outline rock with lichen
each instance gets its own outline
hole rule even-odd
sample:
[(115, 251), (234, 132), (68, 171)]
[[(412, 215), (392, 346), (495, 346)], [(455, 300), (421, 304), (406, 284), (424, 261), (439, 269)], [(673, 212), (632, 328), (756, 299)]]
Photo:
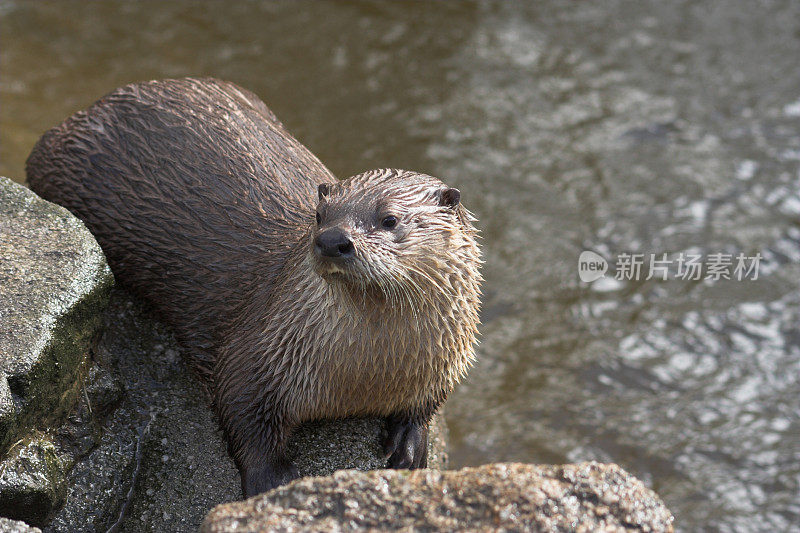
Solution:
[(12, 448), (8, 457), (4, 460), (0, 474), (0, 516), (21, 520), (37, 526), (43, 526), (63, 502), (66, 495), (66, 482), (63, 464), (57, 455), (55, 448), (49, 440), (42, 438)]
[(63, 502), (66, 490), (65, 467), (52, 441), (39, 436), (53, 426), (63, 422), (80, 397), (85, 376), (90, 365), (89, 349), (100, 325), (102, 312), (108, 301), (114, 279), (99, 246), (85, 226), (65, 209), (45, 201), (24, 187), (0, 176), (0, 458), (0, 515), (39, 525), (44, 524)]
[(33, 429), (41, 429), (61, 420), (74, 405), (80, 392), (82, 377), (87, 369), (89, 345), (100, 324), (101, 314), (109, 298), (113, 278), (100, 247), (85, 226), (65, 209), (45, 201), (26, 188), (0, 176), (0, 452), (5, 453), (10, 446)]

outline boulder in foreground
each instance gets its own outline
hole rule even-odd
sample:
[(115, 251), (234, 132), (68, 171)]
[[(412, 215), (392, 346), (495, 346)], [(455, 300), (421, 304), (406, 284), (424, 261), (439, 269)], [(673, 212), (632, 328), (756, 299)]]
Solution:
[(201, 528), (203, 533), (250, 532), (284, 530), (298, 531), (439, 530), (502, 530), (604, 532), (629, 531), (672, 532), (673, 517), (658, 497), (638, 480), (614, 464), (584, 463), (558, 466), (499, 463), (453, 471), (340, 471), (331, 476), (302, 479), (245, 501), (220, 505), (207, 516)]

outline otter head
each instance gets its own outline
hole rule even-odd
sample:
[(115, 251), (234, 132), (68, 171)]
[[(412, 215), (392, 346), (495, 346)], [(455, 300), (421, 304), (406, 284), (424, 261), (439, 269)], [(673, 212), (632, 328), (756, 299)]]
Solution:
[[(312, 254), (316, 271), (330, 284), (342, 284), (360, 293), (374, 292), (388, 300), (398, 299), (401, 303), (421, 297), (429, 298), (432, 292), (445, 293), (454, 289), (450, 274), (455, 270), (477, 269), (478, 251), (471, 216), (461, 204), (459, 191), (430, 176), (408, 171), (388, 169), (365, 172), (338, 183), (320, 185), (315, 225), (312, 231)], [(462, 265), (466, 261), (474, 264)]]

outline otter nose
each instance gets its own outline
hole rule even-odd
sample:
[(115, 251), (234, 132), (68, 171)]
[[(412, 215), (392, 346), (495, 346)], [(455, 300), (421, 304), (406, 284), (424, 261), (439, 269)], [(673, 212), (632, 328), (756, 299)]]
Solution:
[(319, 234), (315, 240), (316, 251), (321, 255), (328, 257), (348, 257), (353, 255), (354, 249), (353, 243), (348, 234), (344, 231), (338, 228), (330, 228)]

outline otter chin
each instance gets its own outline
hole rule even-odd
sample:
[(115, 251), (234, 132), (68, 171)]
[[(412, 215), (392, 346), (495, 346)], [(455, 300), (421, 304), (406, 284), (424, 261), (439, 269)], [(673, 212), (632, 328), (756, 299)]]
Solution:
[(249, 497), (299, 476), (286, 454), (287, 439), (299, 424), (311, 420), (367, 416), (386, 417), (388, 433), (384, 446), (389, 468), (419, 468), (427, 466), (427, 430), (430, 419), (473, 363), (480, 303), (480, 251), (473, 217), (462, 204), (460, 191), (429, 175), (398, 169), (372, 170), (340, 181), (286, 129), (255, 95), (230, 83), (212, 79), (187, 78), (125, 85), (43, 135), (28, 159), (27, 171), (30, 187), (45, 198), (65, 206), (83, 220), (99, 241), (119, 282), (148, 301), (172, 327), (187, 357), (210, 392), (231, 453), (241, 472), (243, 493)]

